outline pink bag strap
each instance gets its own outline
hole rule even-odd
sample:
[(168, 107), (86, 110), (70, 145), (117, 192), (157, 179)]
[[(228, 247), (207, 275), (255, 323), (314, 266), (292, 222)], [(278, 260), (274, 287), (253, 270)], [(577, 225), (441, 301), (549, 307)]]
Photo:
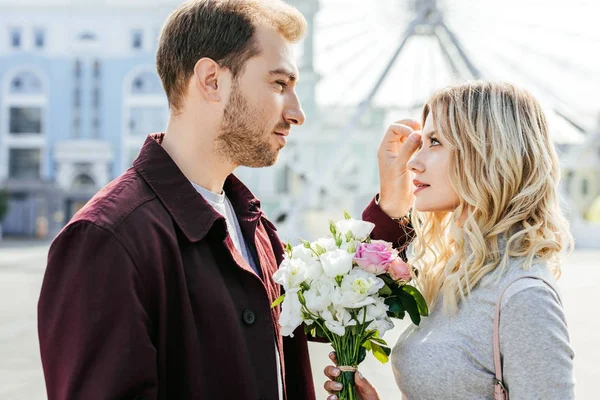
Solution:
[(495, 400), (508, 400), (508, 392), (504, 385), (503, 380), (502, 366), (501, 362), (500, 353), (499, 329), (500, 323), (500, 317), (501, 301), (505, 292), (512, 284), (521, 279), (527, 279), (525, 278), (536, 279), (542, 281), (552, 289), (556, 294), (560, 305), (561, 302), (558, 293), (548, 281), (542, 278), (535, 276), (521, 276), (509, 283), (501, 292), (497, 301), (494, 320), (493, 333), (493, 342), (495, 377), (494, 386), (495, 384), (494, 397)]

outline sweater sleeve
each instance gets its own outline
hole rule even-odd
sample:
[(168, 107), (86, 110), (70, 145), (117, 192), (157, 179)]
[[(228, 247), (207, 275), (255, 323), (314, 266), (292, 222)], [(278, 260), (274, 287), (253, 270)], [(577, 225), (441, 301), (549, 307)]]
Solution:
[(532, 286), (516, 293), (508, 299), (501, 312), (500, 329), (500, 342), (503, 359), (503, 377), (511, 400), (529, 399), (566, 400), (574, 398), (574, 384), (573, 363), (574, 353), (570, 345), (568, 331), (563, 309), (550, 288), (543, 286)]
[[(414, 237), (414, 230), (409, 226), (399, 224), (390, 218), (380, 207), (377, 203), (375, 197), (365, 209), (362, 215), (363, 220), (374, 223), (375, 227), (370, 235), (374, 239), (387, 241), (393, 243), (393, 245), (404, 253), (404, 252)], [(403, 253), (404, 258), (406, 258)]]

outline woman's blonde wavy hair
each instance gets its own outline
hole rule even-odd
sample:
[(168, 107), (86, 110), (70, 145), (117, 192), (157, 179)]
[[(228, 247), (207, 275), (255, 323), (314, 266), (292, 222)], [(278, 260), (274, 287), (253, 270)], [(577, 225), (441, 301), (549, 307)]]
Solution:
[(547, 262), (556, 278), (560, 277), (559, 251), (572, 247), (573, 240), (559, 204), (559, 162), (548, 132), (547, 122), (540, 105), (531, 94), (510, 84), (479, 81), (473, 81), (446, 88), (433, 94), (423, 109), (422, 122), (431, 114), (435, 130), (448, 140), (452, 154), (449, 174), (451, 185), (461, 201), (456, 210), (450, 213), (414, 212), (412, 220), (417, 234), (413, 244), (410, 262), (419, 269), (418, 282), (431, 309), (442, 293), (444, 310), (454, 312), (459, 303), (482, 278), (494, 270), (501, 274), (507, 269), (509, 257), (522, 257), (522, 267), (527, 270), (536, 261)]

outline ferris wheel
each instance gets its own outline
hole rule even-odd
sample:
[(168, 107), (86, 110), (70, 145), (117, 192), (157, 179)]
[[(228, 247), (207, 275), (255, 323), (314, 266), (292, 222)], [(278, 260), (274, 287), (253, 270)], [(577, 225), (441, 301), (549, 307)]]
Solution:
[[(301, 54), (300, 60), (311, 60), (314, 71), (319, 78), (313, 96), (319, 108), (353, 110), (337, 130), (334, 141), (341, 144), (330, 149), (330, 157), (318, 170), (308, 171), (291, 162), (289, 167), (302, 177), (303, 188), (298, 196), (280, 211), (278, 219), (298, 227), (298, 217), (309, 208), (310, 200), (317, 194), (323, 204), (334, 204), (348, 194), (335, 182), (340, 163), (352, 163), (353, 155), (349, 138), (360, 134), (359, 121), (374, 108), (381, 108), (398, 117), (418, 117), (420, 108), (433, 91), (458, 81), (480, 78), (512, 82), (531, 91), (545, 107), (554, 141), (569, 159), (568, 152), (577, 154), (577, 148), (600, 143), (598, 138), (600, 107), (600, 52), (591, 49), (600, 49), (600, 27), (594, 0), (568, 2), (533, 0), (507, 0), (500, 2), (485, 0), (377, 0), (368, 3), (363, 0), (319, 0), (317, 12), (313, 22), (312, 43), (302, 48), (312, 54)], [(600, 170), (595, 182), (600, 195)], [(595, 159), (600, 167), (600, 150)]]

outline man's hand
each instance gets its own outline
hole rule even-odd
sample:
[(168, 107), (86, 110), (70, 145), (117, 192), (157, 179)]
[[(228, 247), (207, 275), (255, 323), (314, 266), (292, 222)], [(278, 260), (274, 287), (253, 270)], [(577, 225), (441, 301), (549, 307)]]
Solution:
[(389, 216), (393, 218), (400, 218), (407, 214), (412, 204), (413, 196), (412, 174), (407, 168), (408, 161), (418, 149), (421, 142), (420, 123), (411, 119), (404, 119), (391, 124), (382, 140), (378, 152), (378, 157), (380, 188), (379, 206)]

